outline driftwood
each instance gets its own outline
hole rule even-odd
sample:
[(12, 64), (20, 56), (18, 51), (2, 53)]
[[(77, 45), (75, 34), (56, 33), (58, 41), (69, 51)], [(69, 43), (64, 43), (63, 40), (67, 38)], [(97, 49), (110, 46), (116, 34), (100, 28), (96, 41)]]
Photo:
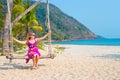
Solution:
[[(11, 63), (13, 59), (26, 59), (28, 57), (26, 56), (15, 56), (12, 54), (10, 54), (5, 57), (10, 60)], [(40, 59), (47, 59), (45, 58), (55, 59), (53, 58), (57, 55), (53, 54), (47, 54), (49, 55), (44, 55), (40, 56)]]

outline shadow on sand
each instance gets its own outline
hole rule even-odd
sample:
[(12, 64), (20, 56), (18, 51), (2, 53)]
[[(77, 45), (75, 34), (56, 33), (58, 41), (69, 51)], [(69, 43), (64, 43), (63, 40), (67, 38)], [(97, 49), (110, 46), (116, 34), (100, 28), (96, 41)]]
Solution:
[(93, 57), (102, 58), (109, 59), (120, 60), (120, 54), (109, 54), (105, 55), (99, 56), (95, 56)]
[[(4, 63), (2, 64), (4, 65), (0, 66), (0, 70), (4, 70), (15, 69), (27, 69), (25, 70), (30, 69), (33, 67), (31, 66), (24, 66), (18, 63), (19, 64), (11, 63)], [(43, 64), (39, 64), (39, 66), (46, 66)]]

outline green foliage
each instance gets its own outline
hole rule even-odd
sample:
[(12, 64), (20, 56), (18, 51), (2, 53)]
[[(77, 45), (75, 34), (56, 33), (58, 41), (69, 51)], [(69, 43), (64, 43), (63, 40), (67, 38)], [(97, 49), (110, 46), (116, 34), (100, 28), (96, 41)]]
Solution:
[(1, 0), (0, 3), (0, 9), (1, 9), (3, 4)]
[(43, 48), (44, 44), (43, 42), (39, 42), (38, 44), (38, 48), (42, 50), (44, 50), (44, 46)]
[(0, 48), (0, 57), (2, 54), (2, 48)]
[(19, 54), (23, 54), (27, 53), (28, 50), (26, 46), (20, 47), (17, 48), (17, 50), (15, 45), (14, 49), (15, 53)]
[(19, 15), (24, 11), (25, 11), (25, 8), (21, 5), (18, 4), (14, 5), (14, 6), (12, 10), (12, 15), (18, 16)]
[(54, 49), (55, 47), (54, 53), (58, 53), (58, 54), (64, 51), (66, 48), (64, 47), (55, 46)]
[(16, 4), (19, 5), (17, 4), (21, 5), (22, 4), (22, 0), (13, 0), (13, 2), (16, 6)]
[(38, 29), (38, 31), (42, 31), (43, 30), (41, 26), (33, 26), (32, 28), (37, 31)]
[(0, 38), (0, 48), (2, 48), (2, 38)]
[[(37, 9), (33, 9), (24, 16), (23, 17), (20, 21), (15, 23), (13, 27), (13, 33), (15, 34), (12, 34), (16, 36), (16, 38), (19, 38), (23, 40), (23, 38), (24, 40), (28, 32), (30, 27), (34, 26), (38, 26), (38, 21), (36, 19), (35, 10)], [(22, 0), (18, 1), (20, 0), (14, 0), (14, 3), (12, 11), (12, 20), (13, 20), (19, 15), (23, 12), (30, 7), (30, 0), (25, 0), (27, 1)], [(18, 33), (19, 32), (21, 33)]]
[(63, 40), (63, 37), (59, 37), (61, 36), (61, 33), (56, 33), (52, 31), (52, 39), (55, 40)]
[(0, 34), (2, 30), (3, 31), (4, 24), (5, 12), (5, 8), (4, 10), (5, 4), (4, 6), (3, 0), (0, 0)]

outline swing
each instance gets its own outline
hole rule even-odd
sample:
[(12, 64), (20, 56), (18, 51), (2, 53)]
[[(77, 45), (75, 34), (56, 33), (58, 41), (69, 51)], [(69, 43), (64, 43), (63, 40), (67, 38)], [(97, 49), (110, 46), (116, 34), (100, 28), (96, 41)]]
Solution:
[[(24, 56), (14, 56), (13, 53), (14, 52), (13, 49), (13, 39), (10, 39), (10, 51), (8, 55), (5, 57), (10, 60), (11, 63), (13, 59), (25, 59), (28, 57)], [(51, 33), (48, 37), (48, 43), (49, 41), (48, 46), (48, 55), (44, 55), (40, 56), (40, 60), (41, 59), (49, 58), (54, 59), (55, 55), (56, 54), (52, 54), (51, 40)], [(49, 12), (49, 4), (48, 0), (46, 0), (46, 8), (47, 6), (46, 10), (47, 8), (46, 17), (46, 25), (48, 29), (48, 31), (52, 32), (51, 31), (50, 25)], [(9, 25), (10, 27), (10, 37), (12, 34), (12, 24), (14, 23), (14, 22)], [(34, 3), (35, 4), (38, 2)], [(39, 1), (41, 0), (37, 0)], [(8, 4), (8, 6), (9, 6), (9, 5)], [(9, 9), (8, 10), (9, 12)], [(9, 13), (10, 15), (10, 12)], [(24, 12), (23, 11), (23, 13), (24, 13)]]

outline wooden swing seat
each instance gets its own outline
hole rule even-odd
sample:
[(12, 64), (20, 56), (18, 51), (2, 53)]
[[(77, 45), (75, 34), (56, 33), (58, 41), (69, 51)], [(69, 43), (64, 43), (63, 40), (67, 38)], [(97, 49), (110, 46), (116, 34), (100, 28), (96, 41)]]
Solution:
[[(15, 56), (11, 53), (6, 56), (6, 58), (10, 60), (11, 63), (13, 59), (27, 59), (27, 56)], [(54, 54), (47, 54), (49, 55), (44, 55), (40, 56), (40, 59), (45, 59), (48, 58), (53, 59), (57, 56)]]

